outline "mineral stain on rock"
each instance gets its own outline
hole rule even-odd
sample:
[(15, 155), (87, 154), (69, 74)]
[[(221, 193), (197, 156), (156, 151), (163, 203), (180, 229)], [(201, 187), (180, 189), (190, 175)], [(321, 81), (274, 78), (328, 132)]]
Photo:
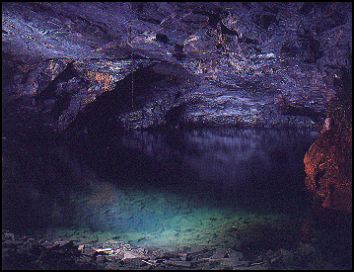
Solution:
[(352, 98), (351, 79), (351, 68), (348, 70), (343, 70), (341, 76), (342, 81), (338, 91), (339, 93), (337, 98), (333, 100), (327, 117), (322, 128), (320, 138), (314, 142), (305, 156), (304, 160), (307, 177), (306, 182), (307, 188), (315, 194), (321, 200), (323, 208), (332, 209), (351, 213), (352, 207), (352, 113), (351, 102)]

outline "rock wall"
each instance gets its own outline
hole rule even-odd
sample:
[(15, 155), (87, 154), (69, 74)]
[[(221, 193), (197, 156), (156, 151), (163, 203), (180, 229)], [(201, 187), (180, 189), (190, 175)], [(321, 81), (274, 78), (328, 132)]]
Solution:
[(306, 154), (304, 159), (306, 175), (306, 186), (315, 196), (316, 200), (320, 202), (323, 208), (336, 210), (352, 213), (352, 74), (352, 68), (343, 70), (340, 79), (341, 80), (337, 97), (333, 100), (329, 109), (328, 117), (326, 118), (321, 132), (321, 136), (315, 141)]
[[(22, 130), (24, 135), (34, 131), (41, 134), (43, 130), (62, 133), (81, 115), (89, 104), (95, 104), (97, 98), (108, 92), (132, 94), (129, 102), (115, 104), (118, 100), (113, 100), (104, 106), (117, 109), (110, 116), (126, 129), (157, 127), (173, 120), (173, 126), (187, 125), (219, 125), (273, 127), (315, 127), (323, 121), (329, 99), (334, 98), (333, 83), (341, 65), (345, 65), (347, 52), (351, 50), (351, 38), (352, 4), (346, 3), (152, 3), (12, 3), (2, 5), (3, 97), (5, 113), (6, 132), (12, 128), (18, 135)], [(133, 81), (146, 66), (158, 64), (149, 75), (156, 78), (142, 77), (145, 82), (152, 83), (135, 93)], [(132, 106), (120, 111), (120, 106), (124, 103)], [(130, 74), (129, 82), (118, 84)]]

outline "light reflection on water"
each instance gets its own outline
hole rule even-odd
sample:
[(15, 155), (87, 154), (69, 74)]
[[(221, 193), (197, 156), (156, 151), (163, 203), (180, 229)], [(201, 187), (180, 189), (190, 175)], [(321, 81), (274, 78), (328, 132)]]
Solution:
[[(290, 218), (300, 218), (305, 209), (303, 187), (303, 158), (304, 154), (317, 135), (311, 132), (288, 130), (221, 129), (197, 129), (199, 130), (159, 132), (130, 132), (112, 141), (107, 145), (104, 141), (95, 146), (78, 150), (63, 148), (60, 156), (66, 158), (72, 172), (76, 172), (76, 179), (85, 180), (86, 184), (83, 190), (64, 190), (67, 194), (59, 199), (55, 197), (46, 197), (47, 205), (51, 207), (47, 231), (52, 235), (60, 235), (91, 239), (94, 236), (103, 239), (113, 238), (147, 245), (172, 246), (218, 244), (228, 244), (231, 238), (226, 235), (230, 228), (246, 229), (249, 224), (282, 222)], [(70, 152), (68, 157), (65, 152)]]

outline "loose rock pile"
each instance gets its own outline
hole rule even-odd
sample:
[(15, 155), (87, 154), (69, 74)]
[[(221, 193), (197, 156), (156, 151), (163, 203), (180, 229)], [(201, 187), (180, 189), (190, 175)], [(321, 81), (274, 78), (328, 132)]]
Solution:
[(138, 247), (120, 241), (110, 240), (103, 243), (87, 244), (82, 244), (78, 241), (66, 240), (49, 241), (44, 239), (36, 240), (27, 236), (19, 237), (7, 231), (2, 232), (2, 269), (96, 269), (125, 270), (129, 269), (140, 270), (154, 270), (205, 269), (222, 270), (226, 269), (239, 270), (262, 270), (292, 268), (302, 269), (311, 268), (331, 268), (331, 264), (323, 263), (313, 266), (316, 255), (315, 249), (309, 245), (301, 244), (294, 250), (281, 249), (274, 251), (270, 250), (256, 257), (246, 257), (242, 252), (231, 249), (213, 248), (189, 248), (184, 250), (172, 251), (159, 249)]

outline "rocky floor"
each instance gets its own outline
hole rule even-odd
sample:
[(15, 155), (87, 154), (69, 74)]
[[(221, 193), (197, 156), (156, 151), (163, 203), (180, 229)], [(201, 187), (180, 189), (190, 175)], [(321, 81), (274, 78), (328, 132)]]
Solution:
[(94, 242), (84, 244), (77, 240), (54, 240), (50, 241), (43, 239), (37, 240), (27, 236), (18, 236), (3, 230), (2, 239), (2, 269), (96, 269), (119, 270), (137, 269), (142, 270), (177, 270), (181, 269), (196, 270), (242, 270), (297, 269), (328, 269), (336, 268), (326, 261), (314, 258), (317, 254), (315, 248), (309, 244), (299, 243), (296, 248), (290, 250), (281, 248), (277, 250), (268, 250), (256, 256), (245, 256), (242, 252), (227, 248), (190, 247), (175, 251), (152, 248), (144, 248), (125, 243), (121, 241), (111, 240), (101, 243)]

